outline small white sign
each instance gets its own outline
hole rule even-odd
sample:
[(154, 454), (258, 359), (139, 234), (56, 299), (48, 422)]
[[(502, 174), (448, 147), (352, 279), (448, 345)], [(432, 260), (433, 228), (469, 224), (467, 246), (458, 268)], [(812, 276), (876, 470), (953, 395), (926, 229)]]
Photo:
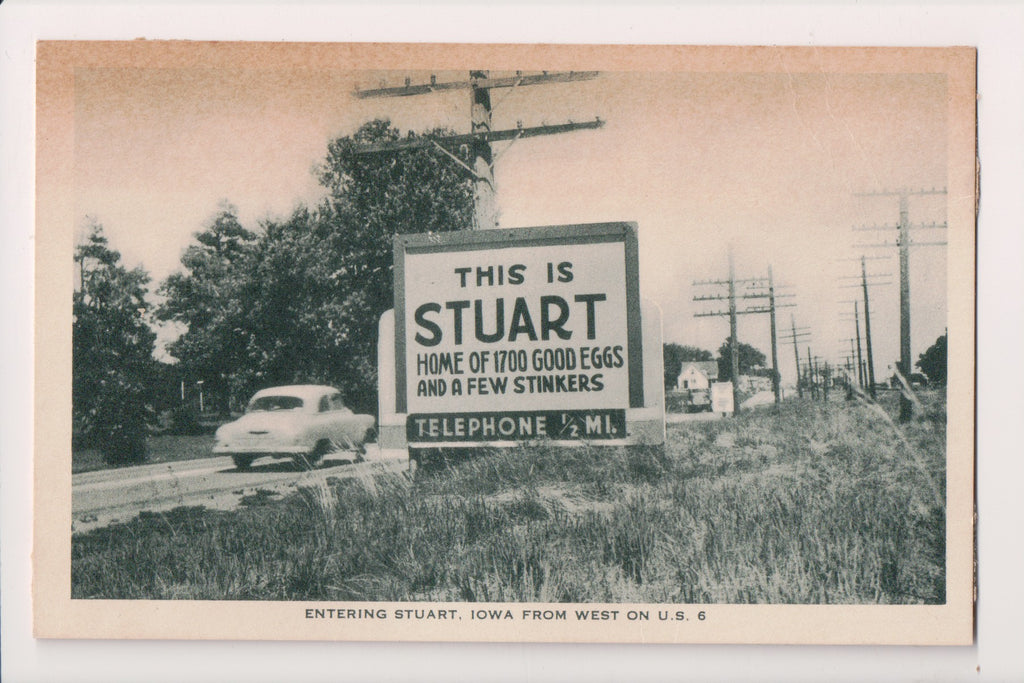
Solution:
[(718, 413), (734, 413), (734, 395), (732, 382), (714, 382), (711, 387), (711, 399), (713, 412)]

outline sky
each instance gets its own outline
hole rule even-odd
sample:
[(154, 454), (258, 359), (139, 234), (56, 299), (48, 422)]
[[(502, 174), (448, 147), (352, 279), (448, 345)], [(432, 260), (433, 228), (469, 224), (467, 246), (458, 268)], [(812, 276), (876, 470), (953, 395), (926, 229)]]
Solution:
[[(890, 258), (867, 261), (868, 272), (887, 284), (871, 288), (871, 315), (876, 377), (887, 377), (899, 353), (898, 263), (895, 248), (855, 247), (856, 243), (894, 242), (896, 232), (857, 232), (853, 227), (897, 223), (897, 198), (855, 194), (897, 188), (944, 188), (947, 182), (947, 92), (945, 76), (934, 74), (793, 72), (752, 73), (725, 71), (604, 71), (594, 80), (494, 90), (493, 129), (590, 120), (598, 116), (607, 123), (602, 129), (495, 144), (495, 177), (501, 228), (629, 220), (639, 224), (641, 294), (662, 308), (664, 340), (716, 351), (730, 332), (727, 317), (694, 317), (695, 313), (724, 310), (726, 302), (694, 302), (693, 297), (725, 291), (692, 283), (728, 277), (727, 245), (732, 244), (737, 278), (765, 277), (771, 266), (779, 295), (779, 336), (786, 336), (792, 322), (811, 333), (799, 343), (802, 362), (807, 352), (833, 363), (846, 361), (854, 334), (853, 311), (860, 254)], [(324, 157), (329, 141), (376, 117), (388, 117), (399, 129), (421, 131), (439, 126), (468, 132), (470, 103), (466, 89), (415, 97), (357, 100), (353, 89), (427, 82), (433, 72), (439, 81), (465, 80), (468, 71), (348, 71), (319, 63), (307, 67), (262, 63), (240, 66), (78, 67), (74, 79), (74, 207), (80, 226), (90, 217), (99, 221), (128, 266), (143, 266), (157, 283), (179, 267), (181, 254), (226, 200), (237, 207), (243, 224), (251, 228), (323, 196), (312, 171)], [(912, 353), (915, 360), (946, 328), (946, 248), (924, 245), (911, 250)], [(947, 216), (945, 195), (923, 195), (910, 198), (911, 223), (943, 222)], [(770, 356), (768, 315), (740, 315), (738, 337)], [(780, 340), (779, 359), (784, 382), (794, 381), (793, 344)], [(923, 241), (944, 241), (944, 230), (915, 233)]]

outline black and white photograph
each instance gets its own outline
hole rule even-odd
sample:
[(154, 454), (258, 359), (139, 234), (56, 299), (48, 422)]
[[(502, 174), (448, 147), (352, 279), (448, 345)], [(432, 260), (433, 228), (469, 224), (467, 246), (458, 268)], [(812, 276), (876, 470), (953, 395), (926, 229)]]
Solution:
[(975, 52), (972, 48), (843, 48), (110, 41), (43, 41), (37, 49), (37, 414), (48, 418), (36, 426), (35, 619), (42, 637), (679, 643), (969, 644), (974, 636)]

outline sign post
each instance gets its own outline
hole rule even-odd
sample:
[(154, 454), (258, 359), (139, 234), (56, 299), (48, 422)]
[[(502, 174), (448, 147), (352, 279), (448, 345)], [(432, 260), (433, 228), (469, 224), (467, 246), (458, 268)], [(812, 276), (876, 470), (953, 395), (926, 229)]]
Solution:
[[(632, 222), (396, 236), (395, 243), (395, 310), (381, 318), (381, 447), (438, 448), (508, 446), (529, 442), (629, 444), (665, 442), (660, 320), (655, 307), (640, 306), (636, 226)], [(394, 358), (393, 371), (387, 367), (387, 356)]]

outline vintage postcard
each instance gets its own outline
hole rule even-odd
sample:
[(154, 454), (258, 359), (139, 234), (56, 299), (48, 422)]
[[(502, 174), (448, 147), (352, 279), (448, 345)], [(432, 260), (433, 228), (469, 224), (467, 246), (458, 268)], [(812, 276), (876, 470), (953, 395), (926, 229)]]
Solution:
[(194, 41), (40, 41), (37, 52), (34, 632), (43, 638), (970, 645), (974, 597), (975, 214), (976, 210), (975, 50), (968, 48), (835, 48), (198, 42)]

